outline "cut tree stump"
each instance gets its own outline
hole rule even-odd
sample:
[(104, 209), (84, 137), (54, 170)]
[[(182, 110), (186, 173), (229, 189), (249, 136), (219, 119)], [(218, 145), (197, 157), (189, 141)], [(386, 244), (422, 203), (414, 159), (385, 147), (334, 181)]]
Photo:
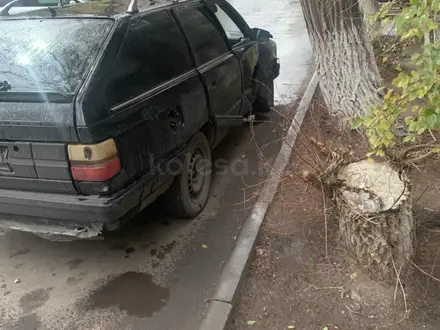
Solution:
[(398, 273), (405, 271), (413, 255), (414, 229), (412, 210), (412, 202), (411, 185), (405, 174), (401, 174), (392, 168), (391, 164), (384, 162), (359, 161), (348, 165), (340, 170), (337, 176), (339, 183), (336, 193), (336, 200), (340, 213), (339, 227), (341, 236), (348, 249), (358, 261), (361, 267), (365, 268), (373, 278), (386, 281), (395, 278), (396, 269)]

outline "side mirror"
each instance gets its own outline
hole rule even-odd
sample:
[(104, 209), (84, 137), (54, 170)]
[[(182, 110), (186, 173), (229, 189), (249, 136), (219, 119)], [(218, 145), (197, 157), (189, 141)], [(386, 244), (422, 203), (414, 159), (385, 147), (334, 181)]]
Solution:
[(252, 30), (254, 33), (256, 38), (259, 39), (269, 39), (273, 38), (273, 35), (268, 31), (263, 29), (257, 28), (253, 28)]
[(216, 5), (214, 4), (209, 4), (208, 7), (212, 13), (216, 13), (218, 10)]

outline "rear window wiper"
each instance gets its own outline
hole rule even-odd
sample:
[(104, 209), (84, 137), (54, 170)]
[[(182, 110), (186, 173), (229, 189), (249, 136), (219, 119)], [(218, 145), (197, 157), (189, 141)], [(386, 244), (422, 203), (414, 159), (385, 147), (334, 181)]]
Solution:
[(6, 81), (0, 81), (0, 91), (7, 91), (11, 90), (12, 87), (10, 83), (9, 82), (5, 80)]

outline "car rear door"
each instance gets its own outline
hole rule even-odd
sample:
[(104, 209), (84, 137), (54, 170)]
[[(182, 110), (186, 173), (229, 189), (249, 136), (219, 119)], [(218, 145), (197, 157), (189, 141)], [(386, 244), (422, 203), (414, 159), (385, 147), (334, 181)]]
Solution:
[(237, 115), (241, 114), (242, 104), (242, 80), (240, 66), (237, 58), (229, 48), (227, 43), (212, 14), (205, 7), (198, 3), (181, 5), (173, 10), (187, 38), (192, 49), (195, 63), (199, 72), (202, 76), (208, 93), (210, 107), (212, 115)]
[[(109, 190), (114, 191), (143, 176), (148, 181), (155, 180), (157, 172), (156, 166), (161, 166), (178, 154), (190, 137), (202, 127), (208, 120), (207, 102), (202, 81), (192, 62), (190, 51), (182, 32), (168, 10), (140, 13), (131, 17), (121, 45), (108, 51), (93, 81), (85, 99), (83, 113), (84, 119), (78, 118), (78, 130), (81, 143), (101, 141), (110, 136), (115, 139), (121, 163), (122, 171), (119, 176), (112, 179)], [(84, 193), (91, 193), (89, 189), (95, 189), (96, 185), (83, 185), (80, 190)]]
[(223, 30), (225, 38), (228, 40), (229, 46), (234, 54), (240, 62), (242, 73), (243, 94), (245, 98), (243, 106), (243, 113), (250, 112), (252, 108), (254, 84), (258, 84), (260, 82), (254, 80), (255, 76), (255, 70), (258, 60), (258, 44), (252, 34), (247, 24), (234, 8), (225, 1), (212, 1), (208, 3), (208, 7), (217, 19), (219, 24)]

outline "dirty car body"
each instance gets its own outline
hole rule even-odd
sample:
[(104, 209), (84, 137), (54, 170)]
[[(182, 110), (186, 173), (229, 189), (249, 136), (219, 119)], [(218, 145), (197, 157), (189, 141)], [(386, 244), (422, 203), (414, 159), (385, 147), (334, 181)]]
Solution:
[(0, 18), (0, 30), (7, 31), (0, 46), (0, 81), (4, 82), (0, 95), (0, 226), (45, 235), (64, 235), (77, 238), (93, 238), (115, 229), (159, 197), (171, 203), (179, 199), (180, 214), (185, 217), (195, 216), (203, 210), (207, 197), (200, 196), (195, 209), (185, 209), (182, 190), (193, 192), (181, 184), (186, 178), (196, 187), (210, 182), (207, 178), (197, 181), (185, 170), (172, 171), (171, 163), (192, 164), (184, 159), (188, 149), (198, 150), (198, 158), (209, 160), (210, 152), (202, 147), (206, 140), (210, 150), (217, 145), (231, 126), (240, 125), (255, 111), (255, 100), (259, 97), (269, 107), (274, 101), (263, 86), (272, 84), (279, 71), (275, 42), (267, 31), (249, 28), (243, 18), (225, 0), (211, 1), (160, 2), (131, 5), (128, 11), (124, 3), (113, 0), (90, 6), (86, 4), (45, 9)]

